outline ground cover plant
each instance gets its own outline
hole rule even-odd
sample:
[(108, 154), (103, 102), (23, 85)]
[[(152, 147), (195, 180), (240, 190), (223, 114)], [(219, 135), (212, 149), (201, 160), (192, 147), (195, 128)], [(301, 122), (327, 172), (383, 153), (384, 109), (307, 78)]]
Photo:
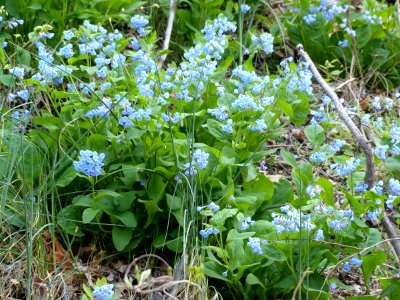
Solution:
[[(193, 46), (186, 48), (183, 55), (163, 65), (158, 59), (169, 52), (158, 47), (160, 38), (150, 25), (154, 20), (144, 13), (155, 9), (156, 3), (131, 13), (117, 14), (116, 21), (102, 24), (85, 19), (77, 26), (59, 29), (48, 24), (35, 27), (29, 35), (15, 34), (25, 22), (2, 8), (0, 61), (2, 66), (0, 158), (2, 247), (0, 252), (2, 278), (0, 288), (2, 297), (37, 299), (71, 297), (86, 299), (133, 299), (157, 294), (174, 299), (330, 299), (345, 296), (349, 299), (395, 299), (400, 295), (396, 233), (380, 226), (381, 221), (396, 224), (399, 198), (400, 125), (398, 119), (400, 91), (396, 88), (397, 49), (382, 32), (397, 38), (393, 28), (398, 28), (394, 7), (374, 6), (375, 1), (356, 8), (345, 3), (297, 1), (290, 3), (292, 12), (281, 15), (282, 22), (270, 29), (258, 25), (264, 2), (214, 3), (212, 17), (194, 37)], [(304, 47), (332, 80), (351, 79), (338, 87), (320, 89), (313, 79), (318, 77), (312, 62), (299, 46), (297, 57), (283, 56), (286, 31), (290, 43), (304, 42)], [(386, 92), (363, 98), (354, 93), (354, 76), (367, 88), (377, 87), (376, 70), (382, 73), (378, 81), (385, 82)], [(367, 72), (368, 52), (377, 51), (376, 40), (389, 52), (386, 60), (372, 62), (374, 75)], [(359, 127), (367, 144), (372, 146), (371, 156), (354, 136), (343, 114)], [(362, 30), (374, 33), (364, 45), (358, 38)], [(347, 53), (335, 40), (339, 36), (348, 38)], [(306, 33), (318, 22), (319, 36)], [(338, 66), (357, 63), (357, 73), (351, 65), (337, 73)], [(378, 28), (380, 13), (387, 27)], [(342, 94), (344, 99), (337, 99), (334, 88)], [(376, 15), (365, 14), (374, 8)], [(195, 1), (191, 6), (205, 7)], [(371, 168), (376, 170), (371, 181)]]

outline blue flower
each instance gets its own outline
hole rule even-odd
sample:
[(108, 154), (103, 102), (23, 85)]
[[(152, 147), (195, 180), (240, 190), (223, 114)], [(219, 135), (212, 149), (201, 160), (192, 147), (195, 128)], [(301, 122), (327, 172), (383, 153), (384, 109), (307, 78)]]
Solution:
[(343, 270), (347, 272), (350, 272), (352, 270), (350, 264), (347, 262), (346, 261), (343, 265)]
[(16, 93), (18, 96), (19, 97), (25, 101), (27, 101), (29, 98), (29, 91), (27, 90), (23, 90), (19, 91)]
[(211, 202), (208, 206), (208, 207), (211, 211), (216, 212), (221, 208), (213, 202)]
[(343, 140), (339, 139), (335, 139), (330, 145), (329, 150), (332, 154), (334, 154), (340, 151), (341, 147), (345, 145), (347, 143)]
[(73, 163), (75, 170), (81, 172), (87, 176), (97, 176), (101, 174), (101, 169), (104, 165), (103, 160), (105, 156), (104, 152), (99, 154), (95, 151), (85, 150), (81, 150), (80, 153), (80, 160), (78, 161), (74, 161)]
[(198, 169), (205, 169), (207, 165), (208, 162), (207, 162), (209, 155), (209, 154), (199, 149), (198, 149), (194, 152), (193, 157), (193, 159), (196, 164)]
[(380, 212), (376, 210), (377, 211), (370, 211), (370, 209), (365, 217), (365, 220), (368, 221), (372, 222), (375, 225), (379, 224), (379, 218)]
[(313, 240), (318, 241), (324, 240), (324, 234), (323, 230), (319, 229), (318, 229), (316, 233), (315, 239)]
[(356, 267), (360, 267), (362, 263), (362, 260), (358, 259), (354, 257), (350, 259), (349, 262), (350, 264), (356, 266)]
[(207, 112), (218, 119), (218, 120), (223, 121), (227, 119), (229, 117), (229, 113), (226, 110), (224, 106), (213, 109), (208, 109)]
[(69, 58), (73, 56), (74, 55), (73, 48), (72, 44), (68, 44), (64, 46), (65, 47), (60, 48), (59, 53), (60, 56), (63, 56), (68, 59)]
[(377, 97), (374, 97), (374, 99), (372, 103), (373, 108), (377, 110), (381, 110), (382, 109), (381, 105), (381, 101), (379, 97), (375, 96)]
[(337, 289), (337, 287), (336, 283), (330, 283), (329, 286), (329, 291), (332, 292)]
[(113, 287), (114, 287), (113, 284), (103, 284), (103, 285), (99, 287), (97, 286), (92, 293), (94, 297), (99, 299), (100, 300), (107, 300), (111, 299), (114, 294)]
[(318, 185), (314, 187), (315, 186), (309, 185), (308, 185), (306, 189), (307, 194), (312, 198), (314, 198), (320, 195), (320, 194), (322, 190)]
[(228, 270), (227, 270), (223, 272), (222, 271), (222, 275), (223, 277), (227, 277), (228, 273)]
[(349, 46), (348, 40), (346, 39), (342, 40), (344, 41), (339, 41), (338, 43), (338, 47), (339, 46), (343, 48), (345, 48)]
[(246, 14), (249, 10), (250, 12), (251, 7), (250, 6), (246, 4), (242, 4), (240, 7), (240, 11), (244, 14)]
[(356, 182), (354, 189), (354, 191), (363, 193), (368, 190), (368, 185), (366, 183), (362, 182)]
[(9, 73), (12, 75), (19, 77), (24, 77), (24, 68), (19, 67), (16, 67), (9, 69)]
[(388, 151), (389, 147), (388, 145), (381, 145), (377, 146), (374, 150), (375, 155), (376, 154), (379, 159), (384, 160), (388, 157), (386, 157), (386, 152)]
[(71, 30), (67, 30), (63, 32), (64, 35), (64, 39), (68, 40), (68, 41), (72, 39), (75, 35), (73, 31)]
[(388, 186), (389, 184), (390, 193), (395, 196), (400, 196), (400, 184), (399, 180), (392, 178), (390, 178)]
[(261, 37), (253, 36), (252, 37), (252, 41), (254, 46), (260, 45), (266, 54), (271, 54), (273, 51), (273, 46), (274, 36), (269, 33), (263, 33), (259, 36)]
[(266, 241), (261, 241), (261, 239), (259, 238), (254, 238), (250, 237), (249, 240), (249, 242), (247, 244), (251, 249), (254, 253), (258, 254), (262, 254), (263, 253), (261, 247), (261, 242), (266, 243)]
[(360, 159), (356, 159), (353, 157), (348, 160), (347, 160), (345, 164), (331, 164), (330, 168), (336, 173), (340, 176), (345, 176), (350, 174), (354, 172), (357, 167), (361, 164), (361, 160)]
[(228, 119), (227, 122), (228, 123), (222, 126), (222, 130), (226, 132), (231, 134), (233, 132), (232, 119)]
[(243, 230), (243, 231), (248, 229), (250, 225), (254, 225), (255, 223), (256, 222), (252, 220), (251, 217), (247, 217), (242, 220), (241, 230)]
[(307, 25), (308, 23), (308, 25), (316, 21), (316, 14), (309, 14), (303, 17), (303, 18)]
[(144, 17), (140, 15), (136, 15), (131, 18), (131, 23), (133, 28), (136, 29), (139, 34), (140, 35), (144, 35), (145, 32), (143, 28), (144, 27), (147, 25), (148, 25), (149, 21)]
[(326, 153), (320, 152), (315, 152), (310, 156), (309, 160), (313, 162), (317, 162), (321, 163), (325, 161), (326, 157)]

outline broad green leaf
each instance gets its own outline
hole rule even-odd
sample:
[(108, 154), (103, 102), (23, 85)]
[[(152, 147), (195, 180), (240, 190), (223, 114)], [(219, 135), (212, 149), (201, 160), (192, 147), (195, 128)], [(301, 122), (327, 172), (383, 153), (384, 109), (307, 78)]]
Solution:
[(254, 236), (255, 232), (239, 232), (235, 229), (233, 229), (229, 231), (227, 238), (227, 242), (231, 242), (231, 241), (239, 239), (240, 240), (248, 239), (250, 237)]
[(334, 186), (332, 182), (328, 179), (321, 177), (317, 180), (317, 184), (323, 189), (322, 195), (321, 195), (326, 205), (334, 207)]
[(71, 183), (76, 177), (77, 176), (77, 172), (72, 164), (71, 166), (66, 169), (60, 176), (56, 181), (56, 185), (60, 187), (65, 187)]
[(115, 247), (118, 251), (122, 251), (129, 243), (132, 237), (133, 232), (131, 228), (123, 228), (115, 226), (112, 229), (112, 239)]
[(131, 228), (135, 228), (137, 225), (137, 221), (135, 216), (132, 212), (128, 211), (124, 211), (126, 212), (119, 213), (118, 215), (115, 215), (123, 224)]
[(360, 202), (360, 201), (350, 194), (350, 193), (340, 186), (338, 188), (345, 194), (346, 198), (349, 202), (350, 205), (352, 209), (356, 214), (360, 214), (363, 213), (364, 209), (364, 207)]
[(76, 197), (75, 197), (72, 202), (72, 205), (75, 206), (88, 207), (92, 207), (93, 205), (93, 199), (89, 196), (85, 195), (81, 195)]
[(398, 155), (396, 156), (390, 157), (385, 160), (385, 167), (393, 172), (396, 176), (396, 177), (400, 178), (400, 156)]
[(368, 290), (369, 290), (369, 285), (370, 277), (377, 266), (386, 262), (386, 253), (383, 251), (375, 251), (370, 254), (362, 258), (362, 263), (361, 267), (363, 274), (365, 284)]
[(208, 261), (204, 263), (204, 273), (208, 276), (214, 278), (220, 279), (225, 281), (227, 279), (221, 274), (227, 270), (227, 267), (215, 261)]
[(304, 130), (304, 132), (307, 138), (310, 142), (312, 144), (315, 146), (320, 146), (323, 142), (325, 137), (324, 133), (324, 129), (318, 124), (314, 124), (307, 126)]
[(153, 200), (139, 200), (139, 202), (143, 203), (145, 207), (147, 214), (148, 214), (146, 224), (145, 222), (144, 228), (148, 227), (151, 223), (158, 212), (162, 212), (162, 211), (157, 204), (157, 202)]
[(127, 135), (128, 139), (132, 140), (135, 139), (142, 137), (143, 135), (146, 131), (144, 130), (139, 129), (135, 127), (132, 127), (127, 130)]
[(247, 275), (246, 279), (246, 283), (249, 285), (259, 285), (265, 289), (265, 288), (261, 281), (260, 281), (258, 277), (251, 273)]
[(292, 187), (289, 181), (283, 178), (282, 177), (279, 181), (274, 183), (274, 193), (271, 202), (272, 205), (278, 205), (282, 204), (289, 203), (293, 200), (294, 196), (294, 192)]
[(226, 220), (231, 217), (237, 214), (238, 209), (222, 209), (215, 213), (215, 214), (210, 220), (218, 226), (223, 226)]
[(90, 223), (96, 216), (100, 211), (99, 209), (95, 209), (90, 207), (84, 210), (82, 216), (82, 220), (84, 224)]
[(150, 199), (156, 201), (154, 202), (159, 202), (164, 195), (164, 192), (167, 184), (164, 182), (163, 178), (159, 175), (153, 175), (150, 181), (148, 188), (148, 192), (147, 192)]
[(71, 206), (67, 206), (60, 211), (57, 216), (57, 223), (65, 232), (74, 236), (82, 237), (84, 235), (80, 228), (81, 228), (82, 224), (81, 217), (82, 215), (81, 210), (79, 207)]
[(287, 151), (281, 148), (280, 155), (284, 161), (288, 164), (293, 168), (297, 167), (298, 165), (297, 161), (296, 160), (295, 155), (290, 152)]

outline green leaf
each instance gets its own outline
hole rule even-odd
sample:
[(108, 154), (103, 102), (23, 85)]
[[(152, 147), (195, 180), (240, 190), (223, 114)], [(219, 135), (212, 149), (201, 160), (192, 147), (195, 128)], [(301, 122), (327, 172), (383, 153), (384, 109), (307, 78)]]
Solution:
[(398, 155), (399, 156), (390, 157), (385, 160), (385, 167), (393, 172), (396, 176), (396, 177), (400, 177), (400, 156)]
[(332, 182), (328, 179), (321, 177), (317, 180), (317, 184), (323, 189), (323, 193), (321, 194), (321, 198), (325, 200), (325, 204), (333, 207), (335, 206), (334, 201), (334, 186)]
[(310, 125), (305, 128), (304, 132), (307, 138), (310, 142), (312, 144), (315, 146), (320, 146), (323, 142), (325, 137), (324, 133), (324, 129), (318, 124), (312, 124), (314, 125)]
[(149, 192), (147, 192), (150, 199), (156, 201), (154, 202), (159, 202), (162, 198), (164, 196), (164, 192), (167, 184), (163, 181), (163, 178), (159, 175), (153, 175), (149, 184), (148, 191)]
[(358, 199), (357, 199), (353, 196), (350, 193), (340, 186), (337, 187), (345, 194), (347, 200), (348, 200), (351, 207), (356, 214), (360, 214), (363, 213), (364, 209), (364, 206), (360, 203)]
[(3, 84), (8, 87), (12, 87), (15, 86), (15, 77), (13, 75), (5, 74), (7, 75), (3, 74), (0, 74), (0, 82)]
[(132, 237), (133, 232), (131, 228), (124, 228), (116, 227), (116, 226), (112, 228), (112, 239), (115, 247), (118, 251), (122, 251), (129, 243)]
[(72, 164), (71, 166), (66, 169), (60, 176), (56, 181), (56, 186), (61, 187), (65, 187), (71, 183), (76, 177), (77, 176), (77, 172)]
[(366, 288), (369, 290), (369, 285), (370, 277), (373, 272), (378, 265), (383, 264), (386, 260), (386, 253), (383, 251), (375, 251), (370, 254), (370, 255), (362, 257), (362, 263), (361, 267), (363, 274)]
[(255, 232), (239, 232), (235, 229), (231, 229), (228, 234), (227, 238), (227, 242), (231, 242), (231, 241), (239, 239), (240, 240), (248, 239), (250, 237), (254, 236)]
[(286, 102), (281, 100), (277, 100), (276, 102), (276, 106), (287, 116), (291, 118), (291, 119), (294, 118), (294, 115), (292, 107), (289, 103)]
[(246, 283), (249, 285), (259, 285), (265, 289), (264, 285), (262, 283), (258, 278), (258, 277), (251, 273), (247, 275), (246, 279)]
[(84, 210), (82, 216), (82, 220), (84, 224), (90, 223), (95, 217), (96, 217), (97, 213), (101, 210), (92, 208), (89, 207)]
[(272, 205), (277, 205), (284, 204), (290, 202), (294, 199), (294, 192), (292, 187), (289, 181), (283, 178), (281, 178), (278, 182), (274, 183), (274, 193), (271, 202)]
[(223, 209), (219, 211), (215, 213), (215, 214), (210, 220), (210, 222), (212, 222), (217, 226), (223, 226), (226, 220), (231, 217), (237, 214), (238, 209)]
[(298, 164), (294, 155), (294, 154), (283, 149), (281, 149), (280, 154), (280, 155), (284, 161), (288, 164), (293, 168), (297, 167), (298, 165)]
[(381, 233), (378, 229), (374, 228), (369, 228), (369, 235), (368, 233), (367, 239), (363, 247), (365, 248), (370, 247), (378, 243), (382, 240), (382, 236)]
[(254, 180), (250, 182), (246, 183), (243, 184), (243, 185), (247, 192), (254, 192), (258, 193), (264, 197), (260, 198), (264, 201), (270, 201), (274, 193), (274, 185), (270, 179), (266, 176), (264, 175), (260, 175)]
[(147, 131), (139, 129), (135, 127), (132, 127), (128, 129), (127, 134), (128, 139), (132, 140), (135, 139), (142, 137), (142, 135)]
[(126, 211), (116, 215), (115, 215), (123, 224), (131, 228), (135, 228), (137, 225), (137, 221), (135, 216), (132, 212), (128, 211)]
[(139, 200), (139, 202), (143, 203), (147, 212), (148, 215), (147, 220), (144, 226), (144, 228), (145, 228), (150, 225), (154, 218), (157, 213), (158, 212), (162, 212), (162, 211), (157, 204), (157, 202), (153, 200)]
[(204, 273), (208, 276), (214, 278), (220, 279), (225, 281), (227, 279), (221, 274), (227, 270), (227, 267), (223, 265), (218, 262), (214, 261), (208, 261), (204, 263)]
[(79, 207), (71, 206), (67, 206), (61, 210), (57, 216), (57, 224), (67, 233), (76, 236), (80, 237), (84, 236), (84, 235), (80, 229), (82, 225), (81, 218), (82, 215), (81, 210)]
[(93, 205), (93, 199), (89, 196), (85, 195), (81, 195), (76, 197), (75, 197), (72, 202), (72, 205), (75, 206), (88, 207), (92, 207)]
[(359, 49), (365, 47), (372, 37), (371, 25), (369, 24), (365, 26), (360, 28), (357, 28), (356, 31), (356, 37), (357, 35), (356, 42), (356, 47)]

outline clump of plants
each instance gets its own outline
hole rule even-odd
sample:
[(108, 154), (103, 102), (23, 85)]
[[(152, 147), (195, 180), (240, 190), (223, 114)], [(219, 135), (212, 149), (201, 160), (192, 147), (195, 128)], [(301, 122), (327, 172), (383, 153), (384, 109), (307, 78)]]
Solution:
[[(65, 30), (56, 48), (49, 46), (53, 37), (50, 27), (39, 27), (30, 37), (31, 52), (25, 51), (12, 39), (2, 47), (4, 71), (0, 80), (8, 83), (2, 110), (1, 148), (6, 155), (0, 157), (3, 173), (2, 181), (15, 188), (3, 188), (2, 206), (9, 224), (27, 230), (32, 238), (45, 227), (51, 227), (53, 232), (64, 236), (71, 249), (91, 238), (101, 236), (108, 251), (116, 251), (128, 256), (146, 252), (161, 253), (171, 261), (183, 260), (182, 278), (205, 286), (207, 277), (210, 285), (216, 286), (224, 298), (235, 296), (251, 299), (280, 299), (298, 295), (328, 300), (337, 289), (350, 289), (338, 279), (338, 273), (357, 272), (362, 275), (369, 294), (368, 284), (375, 269), (387, 261), (388, 255), (378, 246), (384, 244), (381, 232), (376, 228), (385, 209), (394, 209), (399, 200), (400, 182), (382, 167), (382, 180), (369, 190), (365, 182), (365, 159), (335, 114), (330, 98), (314, 92), (309, 64), (289, 57), (280, 62), (276, 73), (256, 71), (252, 60), (237, 59), (237, 26), (223, 15), (208, 22), (179, 62), (172, 62), (165, 68), (158, 66), (158, 58), (165, 53), (156, 49), (157, 35), (149, 26), (149, 18), (135, 13), (130, 20), (128, 34), (85, 21), (78, 27)], [(385, 162), (398, 162), (398, 122), (388, 111), (399, 104), (397, 99), (374, 100), (374, 113), (361, 115), (363, 125), (382, 136), (374, 149), (376, 164), (383, 167)], [(250, 33), (251, 44), (246, 47), (246, 55), (267, 57), (274, 52), (274, 36), (267, 32)], [(99, 280), (92, 290), (85, 286), (86, 299), (116, 296), (105, 280)], [(382, 296), (395, 295), (399, 287), (391, 288), (390, 271), (381, 270)], [(302, 128), (303, 138), (285, 145), (294, 127)], [(269, 168), (278, 164), (286, 167), (288, 173), (278, 177)], [(308, 15), (301, 19), (308, 25), (317, 21)], [(398, 165), (386, 166), (398, 176)], [(321, 4), (316, 16), (329, 10)], [(28, 221), (35, 218), (37, 227), (29, 227)], [(249, 11), (249, 7), (243, 5), (240, 16)]]

